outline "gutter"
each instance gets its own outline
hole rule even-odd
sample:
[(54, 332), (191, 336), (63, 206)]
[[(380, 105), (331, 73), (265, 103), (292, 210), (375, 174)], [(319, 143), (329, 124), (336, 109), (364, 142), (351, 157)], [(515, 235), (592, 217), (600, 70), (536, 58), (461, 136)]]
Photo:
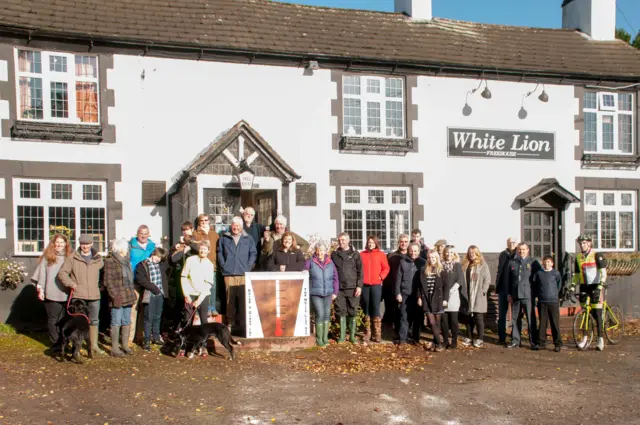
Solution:
[(501, 75), (533, 80), (537, 78), (586, 81), (614, 81), (634, 83), (640, 82), (640, 76), (601, 75), (585, 73), (572, 73), (549, 71), (537, 71), (529, 69), (484, 67), (460, 64), (428, 61), (413, 62), (370, 57), (352, 58), (335, 55), (325, 55), (314, 53), (290, 53), (278, 51), (238, 49), (233, 48), (203, 47), (192, 44), (174, 43), (169, 42), (157, 43), (149, 40), (127, 39), (128, 38), (84, 35), (73, 33), (43, 31), (0, 24), (0, 35), (26, 38), (28, 46), (33, 40), (64, 41), (86, 45), (89, 52), (96, 47), (142, 49), (145, 56), (153, 50), (193, 54), (195, 59), (200, 60), (206, 55), (241, 57), (245, 59), (243, 63), (253, 63), (259, 58), (276, 60), (278, 59), (299, 62), (299, 66), (310, 60), (321, 61), (324, 69), (337, 69), (356, 70), (361, 67), (366, 69), (388, 67), (391, 74), (399, 71), (401, 66), (403, 71), (413, 71), (418, 74), (432, 73), (436, 75), (446, 72), (465, 74), (477, 74), (484, 78), (495, 73), (497, 80)]

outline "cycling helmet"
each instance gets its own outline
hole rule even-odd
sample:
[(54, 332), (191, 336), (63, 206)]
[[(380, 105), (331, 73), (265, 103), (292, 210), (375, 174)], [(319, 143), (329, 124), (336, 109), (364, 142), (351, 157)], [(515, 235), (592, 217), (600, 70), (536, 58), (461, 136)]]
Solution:
[(586, 241), (592, 242), (592, 237), (589, 235), (585, 233), (581, 234), (580, 234), (577, 239), (577, 242)]

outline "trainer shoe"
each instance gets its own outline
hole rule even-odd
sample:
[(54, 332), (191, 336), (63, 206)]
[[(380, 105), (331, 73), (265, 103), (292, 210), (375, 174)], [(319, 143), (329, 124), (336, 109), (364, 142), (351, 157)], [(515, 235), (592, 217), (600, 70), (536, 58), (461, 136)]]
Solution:
[(604, 339), (603, 337), (599, 337), (597, 341), (596, 349), (599, 351), (603, 351), (604, 349)]
[(151, 350), (151, 348), (150, 341), (144, 341), (142, 349), (143, 348), (145, 351), (150, 352)]
[(462, 344), (466, 346), (468, 346), (472, 345), (472, 340), (469, 338), (465, 338), (462, 340)]
[(476, 340), (473, 342), (473, 346), (476, 348), (482, 348), (484, 344), (482, 340)]
[(579, 343), (578, 344), (578, 348), (583, 349), (587, 346), (588, 340), (588, 336), (584, 336), (581, 342)]
[(152, 340), (153, 345), (164, 345), (165, 342), (161, 336), (160, 336)]

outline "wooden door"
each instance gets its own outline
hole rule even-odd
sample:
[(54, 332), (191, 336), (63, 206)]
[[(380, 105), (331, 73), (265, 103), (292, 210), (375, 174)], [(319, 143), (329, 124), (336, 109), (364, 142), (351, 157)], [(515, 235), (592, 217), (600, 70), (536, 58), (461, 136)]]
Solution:
[(541, 210), (525, 209), (523, 220), (523, 241), (529, 245), (530, 249), (530, 255), (540, 261), (544, 255), (556, 255), (556, 236), (555, 232), (556, 214), (555, 210)]

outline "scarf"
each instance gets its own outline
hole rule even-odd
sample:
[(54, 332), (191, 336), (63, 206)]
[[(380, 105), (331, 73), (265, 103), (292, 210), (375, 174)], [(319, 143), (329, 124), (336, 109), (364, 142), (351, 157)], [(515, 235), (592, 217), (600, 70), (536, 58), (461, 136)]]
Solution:
[(451, 272), (453, 268), (454, 262), (452, 261), (448, 262), (443, 262), (442, 265), (443, 267), (446, 272)]
[(121, 266), (123, 282), (125, 286), (131, 288), (133, 285), (133, 273), (130, 262), (126, 259), (122, 257), (119, 253), (113, 251), (112, 256)]

